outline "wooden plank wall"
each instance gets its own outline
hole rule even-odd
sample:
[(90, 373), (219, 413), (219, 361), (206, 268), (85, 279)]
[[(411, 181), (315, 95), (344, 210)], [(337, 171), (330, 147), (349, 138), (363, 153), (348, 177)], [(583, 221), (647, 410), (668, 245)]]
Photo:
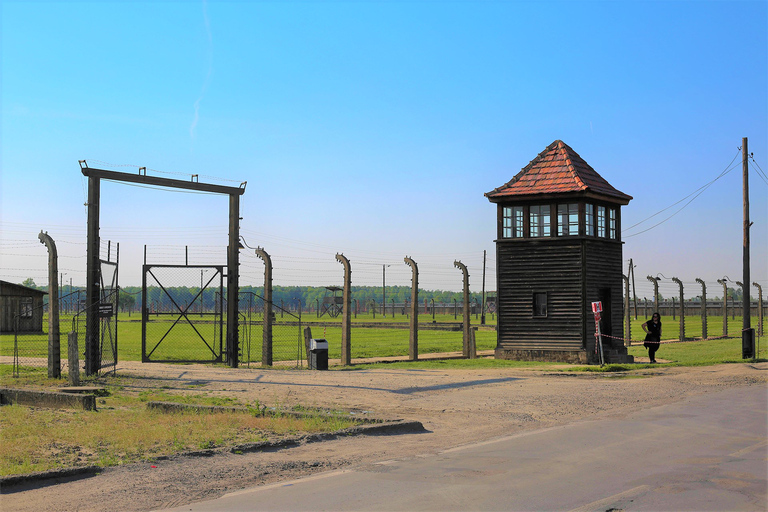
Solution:
[[(594, 322), (590, 303), (601, 300), (600, 289), (610, 289), (611, 300), (610, 307), (611, 313), (610, 326), (603, 324), (603, 333), (621, 338), (623, 334), (623, 291), (622, 268), (622, 243), (608, 241), (590, 240), (585, 244), (586, 264), (586, 330), (587, 350), (594, 350)], [(604, 338), (604, 348), (610, 345), (623, 346), (623, 341)]]
[[(583, 262), (582, 239), (527, 241), (497, 241), (498, 316), (498, 348), (518, 350), (582, 350), (584, 335), (582, 266)], [(533, 317), (533, 292), (546, 292), (548, 296), (548, 314), (546, 318)]]

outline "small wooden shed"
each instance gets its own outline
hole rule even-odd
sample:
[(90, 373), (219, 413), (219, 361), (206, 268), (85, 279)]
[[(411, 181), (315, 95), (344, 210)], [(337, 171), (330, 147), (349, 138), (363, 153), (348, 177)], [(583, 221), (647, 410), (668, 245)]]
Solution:
[(564, 142), (557, 139), (508, 182), (484, 195), (497, 206), (497, 237), (496, 241), (498, 322), (496, 357), (502, 359), (554, 361), (588, 363), (597, 362), (594, 319), (591, 302), (603, 302), (602, 333), (620, 339), (604, 338), (603, 345), (610, 362), (631, 362), (622, 341), (623, 282), (622, 275), (621, 206), (628, 204), (632, 197), (614, 188)]
[(43, 298), (47, 292), (0, 280), (0, 333), (14, 333), (14, 319), (18, 316), (18, 332), (29, 333), (43, 333), (43, 317), (44, 313)]

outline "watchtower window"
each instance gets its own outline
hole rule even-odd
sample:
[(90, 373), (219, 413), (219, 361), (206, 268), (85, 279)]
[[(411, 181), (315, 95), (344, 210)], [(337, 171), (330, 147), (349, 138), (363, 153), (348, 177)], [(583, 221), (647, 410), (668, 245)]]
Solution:
[(533, 295), (533, 317), (547, 317), (547, 292), (535, 292)]
[(608, 237), (611, 239), (617, 239), (617, 227), (616, 210), (611, 207), (608, 211)]
[(530, 214), (529, 218), (530, 222), (530, 237), (546, 237), (550, 236), (550, 227), (551, 223), (550, 216), (550, 205), (538, 205), (530, 207)]
[(578, 213), (578, 204), (574, 203), (569, 204), (559, 204), (558, 207), (557, 217), (558, 225), (558, 236), (573, 236), (578, 235), (579, 229), (578, 222), (579, 218)]
[(603, 206), (597, 206), (597, 236), (603, 238), (606, 236), (606, 208)]
[(594, 215), (594, 205), (587, 203), (585, 206), (585, 234), (588, 236), (595, 236)]
[(516, 206), (514, 207), (504, 207), (502, 217), (502, 226), (503, 230), (502, 234), (502, 238), (522, 238), (524, 235), (524, 211), (522, 206)]

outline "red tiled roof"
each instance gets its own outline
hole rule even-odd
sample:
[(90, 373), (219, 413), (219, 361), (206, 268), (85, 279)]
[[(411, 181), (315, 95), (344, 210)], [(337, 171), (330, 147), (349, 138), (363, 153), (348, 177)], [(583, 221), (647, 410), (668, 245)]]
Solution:
[(625, 204), (633, 198), (617, 190), (604, 179), (571, 148), (560, 140), (556, 140), (543, 151), (507, 183), (484, 195), (490, 200), (523, 196), (583, 192), (590, 192), (616, 199)]

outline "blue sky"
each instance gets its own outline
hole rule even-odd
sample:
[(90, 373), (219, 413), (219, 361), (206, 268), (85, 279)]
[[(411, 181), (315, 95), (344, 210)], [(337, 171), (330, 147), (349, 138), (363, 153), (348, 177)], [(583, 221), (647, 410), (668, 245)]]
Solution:
[[(597, 2), (18, 2), (2, 1), (1, 278), (17, 282), (32, 276), (38, 284), (47, 282), (45, 250), (35, 236), (45, 228), (59, 244), (66, 281), (85, 283), (85, 185), (77, 161), (85, 158), (91, 166), (134, 173), (139, 165), (153, 170), (235, 180), (211, 182), (234, 185), (248, 181), (241, 209), (243, 234), (250, 246), (262, 245), (273, 256), (276, 284), (341, 284), (342, 269), (333, 256), (341, 251), (352, 260), (353, 284), (380, 285), (383, 265), (388, 265), (387, 284), (407, 285), (410, 271), (402, 260), (407, 254), (419, 263), (424, 288), (459, 289), (462, 275), (452, 264), (458, 258), (469, 266), (472, 290), (480, 290), (483, 250), (489, 251), (488, 289), (494, 288), (495, 208), (482, 195), (509, 180), (552, 141), (561, 138), (616, 188), (635, 197), (622, 211), (625, 229), (665, 208), (713, 180), (732, 163), (745, 136), (758, 166), (768, 172), (768, 5), (765, 1)], [(121, 243), (121, 285), (138, 285), (144, 243), (153, 262), (183, 263), (184, 245), (192, 246), (193, 263), (224, 263), (228, 204), (225, 197), (176, 193), (106, 183), (102, 184), (102, 238)], [(635, 261), (637, 276), (660, 273), (692, 283), (695, 278), (741, 280), (741, 166), (736, 167), (670, 220), (648, 232), (625, 238), (624, 257)], [(752, 277), (768, 287), (768, 183), (751, 171)], [(249, 253), (243, 255), (243, 284), (261, 283), (262, 262)]]

